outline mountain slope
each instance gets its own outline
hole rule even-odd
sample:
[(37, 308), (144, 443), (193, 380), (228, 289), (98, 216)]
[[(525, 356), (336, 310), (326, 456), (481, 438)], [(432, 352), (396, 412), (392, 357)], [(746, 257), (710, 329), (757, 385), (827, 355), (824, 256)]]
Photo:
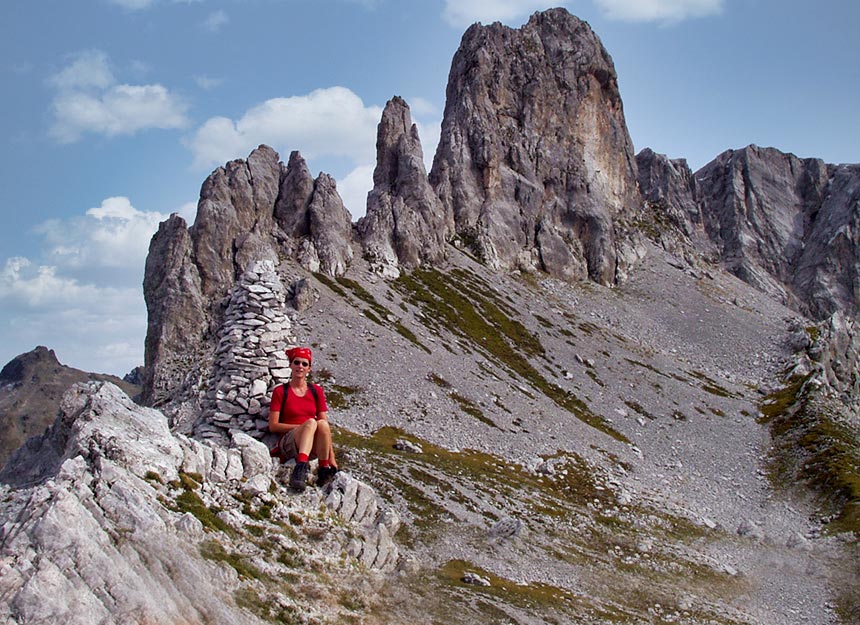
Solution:
[(130, 396), (136, 395), (140, 389), (113, 376), (84, 372), (61, 364), (52, 350), (39, 346), (30, 352), (18, 356), (5, 365), (0, 373), (0, 421), (4, 426), (0, 435), (0, 466), (4, 464), (13, 451), (19, 447), (31, 436), (41, 434), (56, 418), (61, 397), (69, 387), (78, 382), (93, 380), (109, 380), (123, 388)]

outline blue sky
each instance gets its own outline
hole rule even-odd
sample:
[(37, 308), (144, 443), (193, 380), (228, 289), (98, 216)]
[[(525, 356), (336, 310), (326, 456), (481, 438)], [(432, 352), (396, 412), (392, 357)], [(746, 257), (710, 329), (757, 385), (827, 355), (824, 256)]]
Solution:
[(146, 320), (141, 284), (148, 241), (162, 219), (178, 211), (192, 223), (200, 185), (213, 168), (233, 158), (244, 158), (259, 142), (273, 145), (285, 161), (292, 149), (302, 151), (313, 173), (330, 172), (355, 218), (364, 213), (364, 198), (371, 185), (376, 125), (386, 101), (396, 94), (405, 98), (419, 127), (429, 168), (438, 138), (448, 71), (463, 31), (475, 21), (520, 27), (534, 11), (560, 5), (591, 24), (615, 61), (627, 122), (636, 151), (648, 147), (699, 168), (724, 150), (754, 143), (833, 163), (860, 162), (860, 37), (860, 4), (850, 0), (575, 0), (551, 3), (522, 0), (9, 0), (0, 6), (0, 139), (3, 143), (0, 172), (0, 365), (41, 343), (56, 350), (62, 363), (87, 370), (123, 374), (142, 362)]

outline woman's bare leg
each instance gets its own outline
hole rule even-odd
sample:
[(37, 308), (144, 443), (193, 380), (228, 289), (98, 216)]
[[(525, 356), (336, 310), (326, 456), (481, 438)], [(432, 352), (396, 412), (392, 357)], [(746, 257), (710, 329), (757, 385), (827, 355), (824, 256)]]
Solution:
[(331, 430), (328, 421), (324, 420), (317, 421), (317, 424), (314, 439), (314, 449), (319, 459), (327, 459), (331, 462), (333, 454)]
[(314, 447), (315, 436), (317, 429), (317, 421), (314, 419), (309, 419), (295, 430), (294, 439), (297, 453), (310, 454)]

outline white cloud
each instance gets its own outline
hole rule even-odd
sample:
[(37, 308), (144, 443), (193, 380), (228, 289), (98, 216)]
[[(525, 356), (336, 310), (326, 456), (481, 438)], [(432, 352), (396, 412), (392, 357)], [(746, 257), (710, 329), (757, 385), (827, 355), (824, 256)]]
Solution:
[(486, 24), (498, 21), (509, 23), (513, 20), (529, 15), (535, 11), (547, 9), (564, 3), (541, 0), (445, 0), (445, 7), (443, 13), (444, 19), (451, 25), (457, 28), (462, 28), (477, 22), (481, 22)]
[(246, 157), (248, 153), (261, 143), (271, 145), (284, 154), (297, 148), (307, 160), (324, 156), (344, 158), (360, 166), (374, 161), (376, 132), (382, 109), (374, 106), (366, 106), (356, 94), (343, 86), (314, 90), (308, 95), (270, 99), (250, 109), (237, 121), (222, 117), (209, 118), (187, 142), (194, 156), (194, 167), (200, 169), (216, 166), (233, 159)]
[[(44, 238), (39, 261), (18, 257), (8, 258), (0, 269), (0, 307), (4, 312), (0, 326), (0, 343), (7, 359), (41, 344), (55, 349), (62, 362), (90, 371), (107, 372), (122, 375), (143, 362), (143, 345), (146, 329), (146, 314), (141, 285), (142, 273), (150, 239), (165, 215), (137, 210), (126, 197), (111, 197), (73, 218), (44, 222), (35, 230)], [(178, 210), (185, 215), (196, 210), (196, 203), (188, 202)]]
[(73, 55), (73, 62), (49, 79), (50, 84), (61, 90), (84, 89), (90, 88), (105, 89), (115, 82), (113, 74), (109, 66), (108, 56), (103, 51), (95, 50), (89, 50)]
[(155, 4), (157, 0), (106, 0), (111, 4), (119, 6), (128, 10), (141, 10), (149, 8)]
[(656, 21), (672, 23), (681, 21), (687, 18), (702, 17), (721, 13), (723, 8), (724, 0), (594, 0), (597, 5), (608, 18), (629, 21)]
[(39, 345), (46, 345), (56, 350), (61, 362), (84, 370), (122, 375), (143, 362), (143, 340), (146, 329), (146, 312), (140, 287), (105, 287), (63, 276), (57, 267), (35, 264), (24, 257), (9, 258), (0, 272), (0, 304), (4, 308), (3, 322), (0, 326), (0, 342), (3, 346), (3, 358), (10, 359)]
[(368, 192), (373, 188), (373, 177), (374, 165), (361, 165), (353, 170), (341, 180), (337, 181), (337, 190), (343, 201), (345, 206), (351, 214), (354, 221), (366, 214), (367, 196)]
[(429, 100), (426, 99), (419, 96), (415, 96), (406, 99), (410, 109), (411, 113), (413, 117), (429, 116), (438, 117), (440, 116), (440, 112), (437, 106)]
[(97, 207), (88, 209), (85, 215), (63, 220), (50, 220), (37, 227), (36, 231), (44, 237), (45, 256), (52, 265), (67, 269), (95, 271), (107, 268), (128, 270), (138, 276), (144, 264), (150, 240), (159, 225), (167, 216), (157, 212), (143, 212), (134, 208), (127, 197), (108, 197)]
[(51, 106), (55, 121), (50, 130), (50, 135), (61, 143), (76, 142), (84, 133), (91, 132), (108, 136), (131, 135), (141, 130), (152, 128), (182, 128), (188, 123), (185, 114), (187, 107), (182, 99), (172, 94), (161, 84), (141, 85), (114, 84), (115, 80), (109, 66), (107, 55), (99, 51), (88, 51), (78, 55), (70, 65), (52, 77), (49, 82), (58, 90)]
[[(654, 21), (668, 23), (674, 23), (689, 18), (701, 17), (721, 13), (725, 0), (592, 0), (607, 18), (626, 21)], [(487, 24), (498, 21), (514, 26), (534, 12), (557, 6), (569, 7), (575, 3), (571, 0), (558, 0), (552, 3), (540, 0), (446, 0), (442, 16), (451, 25), (457, 28), (462, 28), (477, 22)]]
[(429, 173), (438, 144), (441, 137), (441, 118), (429, 123), (415, 122), (418, 128), (419, 137), (421, 141), (424, 162), (426, 171)]
[(218, 10), (208, 15), (203, 24), (203, 28), (213, 33), (219, 32), (223, 26), (229, 22), (229, 18), (226, 12), (222, 10)]

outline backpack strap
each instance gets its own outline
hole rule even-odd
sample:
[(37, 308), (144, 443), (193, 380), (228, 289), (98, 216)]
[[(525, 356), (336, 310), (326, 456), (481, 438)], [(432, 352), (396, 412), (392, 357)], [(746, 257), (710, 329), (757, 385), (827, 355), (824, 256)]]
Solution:
[[(313, 397), (317, 413), (319, 413), (319, 401), (318, 392), (315, 384), (311, 383), (308, 383), (308, 387)], [(287, 395), (288, 389), (288, 383), (283, 383), (284, 393), (284, 402), (286, 402)]]

